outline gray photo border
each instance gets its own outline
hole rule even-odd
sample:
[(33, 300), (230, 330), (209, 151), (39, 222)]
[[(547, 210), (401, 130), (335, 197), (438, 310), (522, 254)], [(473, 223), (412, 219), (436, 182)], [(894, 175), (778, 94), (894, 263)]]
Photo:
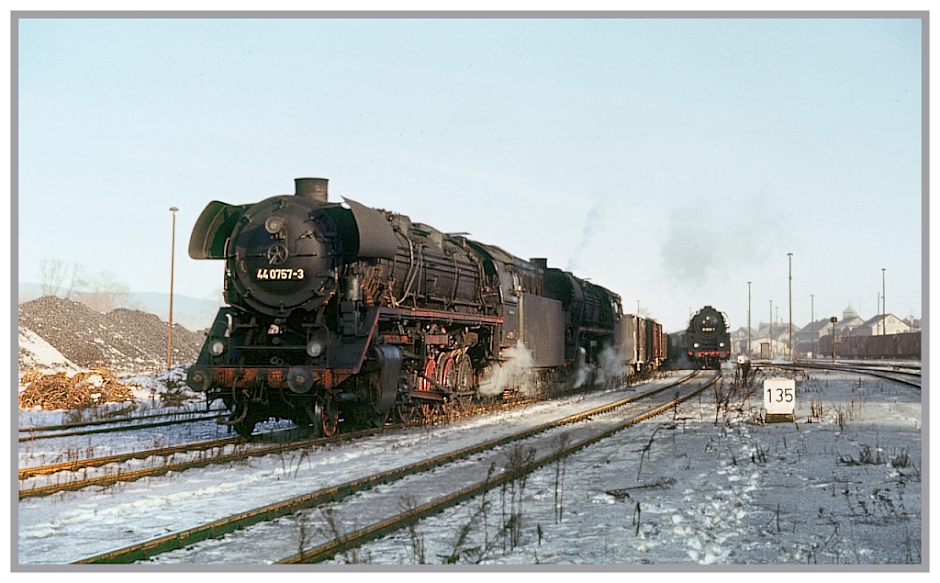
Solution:
[[(499, 19), (640, 19), (919, 19), (922, 26), (922, 299), (922, 364), (923, 386), (930, 387), (929, 296), (930, 257), (929, 241), (929, 11), (919, 11), (471, 11), (455, 11), (11, 11), (11, 198), (10, 258), (11, 280), (11, 389), (18, 384), (18, 277), (19, 189), (18, 123), (19, 25), (21, 20), (44, 19), (337, 19), (456, 19), (476, 18)], [(929, 572), (929, 452), (929, 391), (922, 391), (923, 422), (922, 427), (922, 563), (918, 565), (648, 565), (404, 565), (400, 566), (368, 565), (307, 565), (295, 567), (240, 565), (22, 565), (18, 563), (18, 471), (17, 391), (10, 390), (11, 437), (10, 506), (11, 571), (32, 573), (109, 572), (341, 572), (348, 573), (381, 572), (403, 573), (408, 572), (542, 573), (603, 572), (690, 572), (702, 574), (754, 572)]]

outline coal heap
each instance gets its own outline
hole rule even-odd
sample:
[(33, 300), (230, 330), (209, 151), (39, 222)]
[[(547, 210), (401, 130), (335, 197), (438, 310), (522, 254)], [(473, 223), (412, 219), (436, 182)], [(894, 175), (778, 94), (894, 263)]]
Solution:
[[(117, 309), (105, 314), (95, 311), (80, 303), (52, 296), (47, 296), (19, 305), (19, 325), (36, 333), (75, 364), (87, 368), (104, 368), (126, 372), (151, 372), (166, 368), (167, 346), (167, 324), (155, 315), (135, 310)], [(173, 365), (180, 365), (195, 362), (205, 338), (205, 332), (192, 332), (176, 324), (173, 328)]]

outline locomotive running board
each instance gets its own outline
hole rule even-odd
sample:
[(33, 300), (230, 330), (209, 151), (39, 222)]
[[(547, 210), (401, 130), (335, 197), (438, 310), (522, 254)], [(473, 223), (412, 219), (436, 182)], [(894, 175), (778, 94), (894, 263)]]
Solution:
[(423, 320), (442, 320), (451, 324), (455, 323), (464, 324), (477, 324), (481, 323), (494, 324), (503, 324), (503, 317), (460, 313), (437, 310), (379, 307), (379, 317), (383, 320), (392, 320), (405, 318)]

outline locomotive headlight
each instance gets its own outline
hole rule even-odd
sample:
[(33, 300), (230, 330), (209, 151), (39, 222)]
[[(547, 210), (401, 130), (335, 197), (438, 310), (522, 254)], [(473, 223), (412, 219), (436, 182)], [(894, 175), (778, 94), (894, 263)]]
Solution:
[(283, 229), (285, 222), (282, 217), (275, 216), (271, 216), (265, 221), (264, 226), (266, 231), (271, 234), (277, 234)]
[(722, 342), (720, 342), (719, 345), (719, 347), (724, 347), (724, 343)]
[(318, 340), (312, 340), (306, 344), (306, 351), (309, 356), (314, 357), (318, 357), (322, 353), (323, 347), (323, 343)]
[(224, 351), (225, 347), (225, 343), (220, 339), (215, 339), (210, 342), (208, 348), (209, 353), (213, 356), (220, 356)]
[(695, 348), (699, 348), (699, 343), (694, 343), (693, 346)]

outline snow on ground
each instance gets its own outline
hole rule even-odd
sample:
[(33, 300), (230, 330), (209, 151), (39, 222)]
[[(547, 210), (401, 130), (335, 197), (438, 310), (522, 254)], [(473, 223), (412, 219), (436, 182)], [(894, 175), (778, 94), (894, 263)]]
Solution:
[[(665, 415), (626, 430), (527, 478), (517, 514), (515, 535), (502, 528), (510, 512), (510, 492), (497, 490), (420, 522), (413, 531), (398, 532), (336, 558), (335, 562), (383, 564), (442, 563), (453, 557), (460, 563), (499, 565), (602, 565), (633, 570), (638, 565), (780, 565), (857, 564), (920, 565), (922, 557), (921, 442), (923, 423), (920, 391), (903, 385), (856, 374), (816, 371), (797, 379), (796, 423), (761, 424), (759, 394), (727, 412), (717, 411), (710, 391), (680, 407), (675, 416)], [(506, 414), (402, 431), (313, 450), (308, 454), (269, 456), (231, 467), (210, 467), (107, 489), (95, 489), (21, 501), (18, 506), (18, 561), (22, 564), (56, 564), (286, 498), (320, 487), (466, 445), (468, 441), (493, 437), (512, 424), (541, 423), (541, 413), (564, 405), (542, 404)], [(294, 540), (298, 532), (285, 521), (263, 526), (283, 524), (283, 536)]]
[(150, 400), (172, 393), (177, 394), (180, 400), (192, 403), (204, 402), (205, 398), (203, 394), (193, 392), (186, 384), (186, 376), (190, 365), (174, 367), (151, 376), (137, 375), (125, 375), (121, 377), (122, 382), (135, 387), (134, 394), (139, 401)]
[[(311, 450), (254, 458), (245, 463), (188, 470), (168, 477), (148, 478), (110, 488), (87, 488), (79, 492), (67, 492), (41, 498), (23, 499), (19, 504), (19, 559), (21, 563), (63, 563), (151, 537), (182, 529), (381, 471), (395, 468), (546, 422), (552, 419), (620, 399), (623, 392), (607, 391), (521, 407), (491, 415), (482, 415), (438, 425), (412, 427), (346, 443), (339, 443)], [(125, 440), (118, 434), (104, 434), (103, 440)], [(21, 447), (20, 457), (33, 457), (33, 453)], [(667, 377), (654, 382), (659, 385), (670, 382)], [(86, 438), (76, 438), (79, 448)]]
[(18, 327), (18, 355), (21, 375), (28, 369), (34, 369), (46, 373), (55, 373), (63, 370), (72, 373), (80, 371), (80, 367), (75, 364), (65, 357), (56, 349), (41, 337), (23, 326)]
[(490, 494), (489, 527), (484, 527), (481, 500), (469, 502), (423, 522), (415, 530), (378, 540), (337, 560), (388, 564), (421, 562), (440, 563), (443, 557), (459, 556), (487, 564), (605, 564), (609, 565), (676, 564), (918, 564), (922, 562), (921, 466), (921, 412), (919, 391), (893, 383), (837, 373), (813, 373), (810, 379), (800, 381), (796, 423), (759, 424), (754, 419), (760, 400), (715, 422), (716, 406), (706, 400), (681, 408), (677, 418), (662, 417), (590, 447), (559, 466), (542, 469), (528, 478), (520, 513), (522, 528), (514, 541), (491, 525), (502, 520), (503, 493)]

